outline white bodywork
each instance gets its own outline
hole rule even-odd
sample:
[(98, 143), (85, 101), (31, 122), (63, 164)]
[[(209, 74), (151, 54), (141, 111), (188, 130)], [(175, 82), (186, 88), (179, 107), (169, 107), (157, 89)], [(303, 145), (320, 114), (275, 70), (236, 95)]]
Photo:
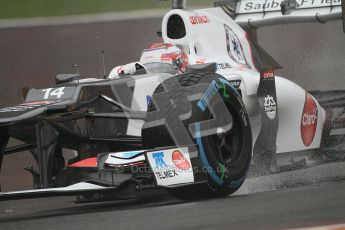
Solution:
[[(240, 88), (242, 92), (242, 98), (250, 117), (253, 136), (253, 144), (255, 143), (261, 127), (261, 114), (257, 94), (260, 78), (260, 73), (256, 69), (254, 64), (250, 45), (245, 31), (220, 8), (210, 8), (212, 9), (194, 10), (188, 10), (180, 9), (172, 10), (164, 16), (162, 26), (162, 35), (165, 43), (173, 43), (185, 51), (189, 56), (189, 64), (198, 64), (214, 62), (218, 64), (219, 68), (218, 73), (228, 80), (241, 80)], [(314, 98), (312, 99), (316, 112), (314, 115), (305, 111), (306, 95), (305, 90), (289, 80), (280, 77), (276, 77), (276, 89), (278, 104), (279, 126), (277, 140), (277, 153), (289, 152), (316, 148), (320, 147), (323, 127), (325, 120), (325, 111)], [(147, 107), (145, 100), (146, 96), (152, 94), (156, 86), (166, 78), (158, 78), (158, 76), (147, 78), (143, 76), (136, 77), (136, 83), (132, 108), (137, 110), (146, 111)], [(183, 20), (185, 26), (186, 34), (182, 39), (172, 39), (167, 36), (167, 28), (168, 20), (173, 15), (179, 15)], [(305, 144), (302, 138), (302, 124), (307, 125), (314, 125), (314, 135), (310, 143)], [(126, 134), (140, 136), (143, 122), (131, 120)], [(230, 37), (239, 39), (241, 50), (230, 56), (235, 50), (227, 40), (227, 32)]]
[(257, 27), (289, 23), (295, 23), (318, 22), (323, 23), (327, 21), (341, 19), (342, 15), (342, 4), (341, 0), (296, 0), (295, 4), (292, 0), (285, 2), (286, 6), (285, 12), (282, 11), (281, 4), (284, 4), (284, 0), (240, 0), (236, 7), (236, 16), (235, 21), (241, 25), (250, 25), (259, 28)]

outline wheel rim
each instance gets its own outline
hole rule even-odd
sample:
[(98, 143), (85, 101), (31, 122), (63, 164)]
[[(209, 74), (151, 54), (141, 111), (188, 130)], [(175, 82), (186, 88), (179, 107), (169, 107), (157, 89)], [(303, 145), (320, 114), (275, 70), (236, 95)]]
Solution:
[(227, 131), (223, 130), (212, 136), (211, 136), (216, 146), (215, 155), (219, 162), (226, 166), (230, 167), (235, 164), (240, 157), (242, 152), (243, 146), (242, 124), (240, 119), (237, 113), (225, 102), (230, 113), (233, 119), (232, 127)]

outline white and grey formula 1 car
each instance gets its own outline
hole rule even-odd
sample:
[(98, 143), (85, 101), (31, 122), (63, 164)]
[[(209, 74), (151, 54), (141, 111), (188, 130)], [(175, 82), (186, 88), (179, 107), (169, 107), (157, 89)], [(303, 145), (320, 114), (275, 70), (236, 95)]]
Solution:
[[(342, 142), (341, 136), (332, 136), (332, 131), (344, 127), (344, 101), (345, 91), (308, 92), (289, 80), (274, 75), (274, 69), (281, 67), (255, 41), (255, 28), (280, 23), (336, 20), (342, 18), (341, 1), (315, 1), (249, 0), (216, 2), (215, 8), (196, 10), (185, 9), (185, 1), (173, 1), (173, 9), (164, 16), (162, 24), (162, 37), (165, 43), (153, 45), (143, 53), (140, 63), (136, 63), (127, 68), (116, 68), (111, 75), (111, 79), (79, 79), (79, 75), (58, 75), (54, 86), (43, 88), (33, 88), (28, 91), (22, 104), (0, 109), (0, 159), (9, 154), (30, 150), (38, 165), (38, 172), (32, 170), (34, 190), (0, 193), (0, 200), (51, 196), (80, 195), (105, 199), (123, 197), (134, 191), (151, 188), (165, 188), (179, 199), (190, 199), (226, 196), (234, 192), (241, 186), (249, 172), (263, 174), (287, 170), (291, 168), (308, 166), (307, 162), (320, 163), (331, 159), (327, 151)], [(75, 150), (75, 157), (66, 164), (62, 152), (62, 148)], [(26, 143), (15, 147), (7, 148), (10, 136)], [(341, 112), (332, 114), (334, 108)]]

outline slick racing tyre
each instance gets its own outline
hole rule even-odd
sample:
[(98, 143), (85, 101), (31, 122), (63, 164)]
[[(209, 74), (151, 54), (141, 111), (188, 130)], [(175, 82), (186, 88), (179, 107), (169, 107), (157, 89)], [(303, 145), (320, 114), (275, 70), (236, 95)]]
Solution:
[[(191, 200), (224, 197), (234, 193), (244, 182), (250, 164), (252, 152), (252, 134), (248, 116), (246, 110), (239, 94), (233, 86), (220, 75), (213, 73), (201, 73), (193, 73), (176, 76), (178, 86), (188, 90), (187, 96), (193, 94), (193, 91), (188, 91), (192, 86), (202, 85), (207, 86), (202, 93), (203, 97), (190, 102), (192, 110), (191, 116), (182, 122), (187, 129), (191, 131), (190, 127), (194, 127), (194, 134), (190, 135), (197, 147), (200, 160), (195, 162), (200, 162), (202, 168), (202, 172), (205, 177), (205, 183), (198, 183), (169, 189), (170, 193), (177, 198), (184, 200)], [(152, 127), (145, 124), (142, 130), (143, 145), (145, 149), (167, 146), (177, 146), (165, 125), (161, 125)], [(201, 134), (200, 128), (202, 123), (214, 119), (212, 111), (222, 109), (216, 113), (221, 116), (230, 116), (229, 125), (229, 129), (216, 126), (217, 131), (210, 134)], [(176, 103), (183, 102), (181, 92), (177, 91), (170, 100)], [(166, 91), (163, 83), (155, 91), (153, 95), (161, 93)], [(152, 112), (157, 111), (152, 101), (148, 108), (148, 112)], [(170, 106), (171, 113), (180, 106)], [(210, 92), (213, 89), (218, 96), (214, 98)], [(206, 99), (202, 105), (199, 103), (202, 98)], [(193, 171), (194, 175), (201, 172), (196, 172), (193, 164)]]

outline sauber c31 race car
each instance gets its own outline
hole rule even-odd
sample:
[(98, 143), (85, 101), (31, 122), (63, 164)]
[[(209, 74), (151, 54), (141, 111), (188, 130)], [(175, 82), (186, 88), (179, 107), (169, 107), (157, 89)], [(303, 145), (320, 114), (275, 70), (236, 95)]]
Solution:
[[(32, 88), (27, 91), (21, 104), (0, 109), (0, 163), (6, 155), (29, 150), (37, 163), (38, 170), (26, 169), (31, 172), (33, 180), (33, 190), (0, 193), (0, 200), (55, 196), (78, 195), (86, 200), (96, 198), (100, 200), (123, 198), (136, 191), (154, 188), (164, 188), (178, 198), (186, 200), (226, 196), (236, 191), (243, 183), (248, 174), (268, 174), (301, 167), (305, 167), (342, 158), (342, 151), (334, 152), (334, 147), (343, 144), (342, 136), (338, 131), (344, 128), (344, 102), (345, 91), (307, 92), (296, 84), (274, 74), (274, 70), (281, 66), (256, 43), (255, 29), (262, 26), (294, 22), (322, 22), (342, 18), (341, 1), (255, 1), (249, 0), (216, 2), (214, 8), (198, 10), (185, 9), (185, 1), (173, 1), (173, 8), (163, 18), (161, 35), (164, 43), (154, 45), (144, 51), (140, 62), (132, 65), (135, 71), (126, 72), (116, 68), (119, 77), (108, 79), (80, 79), (79, 74), (64, 74), (56, 76), (56, 85), (43, 88)], [(175, 52), (161, 54), (156, 62), (151, 60), (154, 55), (171, 47), (179, 47)], [(9, 138), (20, 140), (23, 144), (13, 147), (7, 147)], [(67, 162), (63, 153), (67, 149), (72, 150), (74, 155)]]

